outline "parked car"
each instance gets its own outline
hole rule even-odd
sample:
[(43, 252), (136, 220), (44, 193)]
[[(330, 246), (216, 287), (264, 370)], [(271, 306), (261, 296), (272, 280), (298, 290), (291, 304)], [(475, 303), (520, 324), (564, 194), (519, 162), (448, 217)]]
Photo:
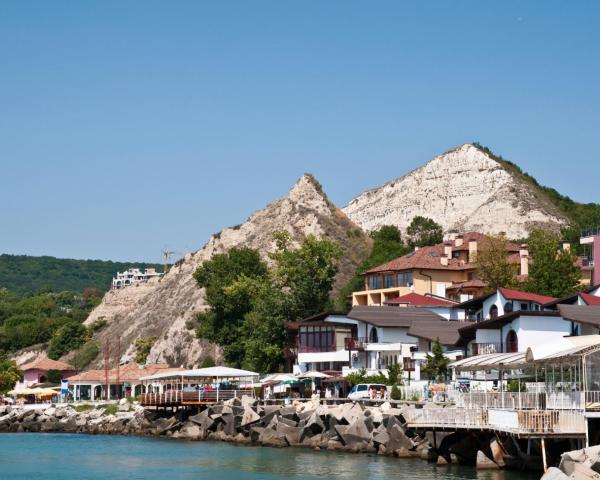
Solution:
[(348, 399), (353, 400), (362, 400), (381, 399), (385, 399), (387, 396), (387, 389), (386, 385), (380, 384), (358, 384), (354, 385), (348, 395)]

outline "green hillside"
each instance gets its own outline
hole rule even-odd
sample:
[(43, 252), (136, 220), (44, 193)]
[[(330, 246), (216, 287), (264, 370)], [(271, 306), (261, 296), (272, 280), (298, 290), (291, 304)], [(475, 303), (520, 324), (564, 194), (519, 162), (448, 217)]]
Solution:
[(531, 184), (537, 189), (571, 221), (571, 228), (565, 230), (563, 233), (566, 239), (572, 240), (578, 236), (581, 230), (600, 227), (600, 204), (596, 203), (581, 203), (573, 200), (569, 197), (561, 194), (553, 188), (542, 185), (532, 176), (522, 170), (519, 166), (512, 162), (493, 152), (488, 148), (476, 142), (471, 144), (503, 165), (505, 169), (515, 174), (526, 181)]
[(0, 259), (0, 288), (4, 288), (19, 294), (28, 294), (43, 291), (51, 291), (55, 292), (68, 291), (81, 293), (86, 288), (94, 287), (106, 292), (110, 287), (111, 279), (118, 272), (133, 267), (141, 268), (154, 267), (161, 271), (163, 266), (156, 264), (134, 262), (130, 263), (95, 260), (60, 259), (48, 256), (34, 256), (1, 254)]

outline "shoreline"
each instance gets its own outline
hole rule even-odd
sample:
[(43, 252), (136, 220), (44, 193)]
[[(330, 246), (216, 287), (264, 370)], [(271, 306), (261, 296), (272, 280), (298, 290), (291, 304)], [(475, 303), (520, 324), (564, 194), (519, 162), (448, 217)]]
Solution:
[(290, 405), (261, 405), (251, 398), (241, 400), (234, 399), (210, 406), (193, 416), (183, 412), (171, 413), (147, 410), (139, 405), (122, 400), (119, 404), (102, 404), (95, 406), (49, 406), (45, 408), (22, 409), (18, 407), (0, 406), (0, 432), (10, 433), (19, 432), (100, 434), (167, 438), (192, 441), (217, 441), (243, 445), (322, 450), (346, 453), (363, 453), (399, 458), (416, 458), (442, 466), (454, 464), (469, 465), (479, 469), (498, 469), (509, 467), (499, 456), (500, 451), (488, 435), (461, 435), (457, 432), (438, 433), (436, 446), (436, 438), (427, 433), (414, 431), (408, 428), (403, 416), (415, 406), (407, 405), (397, 408), (386, 402), (378, 406), (366, 406), (352, 402), (336, 405), (324, 405), (317, 399), (304, 402), (294, 402)]

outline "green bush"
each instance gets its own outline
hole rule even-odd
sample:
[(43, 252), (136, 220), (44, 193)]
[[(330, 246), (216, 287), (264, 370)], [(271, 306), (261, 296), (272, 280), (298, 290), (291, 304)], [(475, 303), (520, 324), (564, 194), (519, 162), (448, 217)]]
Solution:
[(58, 329), (52, 337), (52, 338), (48, 352), (48, 357), (55, 360), (72, 350), (79, 348), (84, 344), (88, 333), (86, 328), (83, 324), (71, 321)]
[(72, 365), (78, 370), (82, 370), (86, 367), (97, 357), (99, 353), (99, 349), (98, 345), (94, 340), (90, 340), (81, 347), (77, 351), (71, 362)]
[(60, 384), (63, 376), (61, 371), (57, 370), (48, 370), (47, 375), (47, 382), (49, 383), (56, 384)]
[(397, 385), (395, 383), (392, 387), (390, 396), (392, 400), (401, 400), (401, 392)]
[(216, 364), (212, 356), (207, 356), (203, 358), (200, 364), (200, 368), (205, 368), (214, 367)]

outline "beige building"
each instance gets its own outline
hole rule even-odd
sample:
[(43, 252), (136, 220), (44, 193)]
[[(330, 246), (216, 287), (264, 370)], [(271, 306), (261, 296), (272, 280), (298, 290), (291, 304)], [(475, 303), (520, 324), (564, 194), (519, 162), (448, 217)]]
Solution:
[[(352, 294), (352, 305), (383, 305), (388, 301), (411, 292), (423, 295), (428, 294), (456, 300), (461, 302), (482, 294), (485, 285), (478, 279), (474, 261), (485, 235), (474, 232), (463, 234), (450, 235), (447, 241), (438, 245), (419, 248), (404, 256), (364, 272), (365, 289)], [(520, 264), (520, 275), (527, 276), (529, 257), (526, 247), (508, 241), (507, 254), (509, 261)]]

